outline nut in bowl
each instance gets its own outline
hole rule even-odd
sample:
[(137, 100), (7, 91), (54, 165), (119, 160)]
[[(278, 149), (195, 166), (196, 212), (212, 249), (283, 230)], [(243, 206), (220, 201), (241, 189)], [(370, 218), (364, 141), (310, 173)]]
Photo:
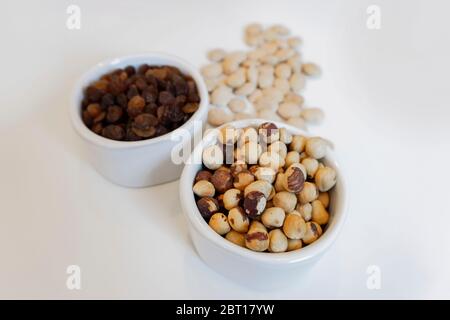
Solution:
[[(183, 211), (189, 223), (190, 235), (201, 258), (214, 269), (234, 279), (247, 282), (251, 279), (267, 279), (268, 275), (275, 276), (280, 270), (285, 278), (292, 271), (296, 275), (299, 268), (310, 265), (332, 244), (343, 224), (346, 212), (346, 191), (342, 169), (338, 165), (335, 155), (323, 138), (311, 137), (299, 129), (285, 124), (257, 119), (249, 119), (230, 123), (210, 132), (194, 150), (183, 172), (180, 182), (180, 195)], [(224, 136), (230, 129), (237, 133)], [(202, 159), (202, 163), (194, 163), (193, 159)]]
[(175, 180), (180, 176), (183, 167), (183, 163), (175, 163), (172, 158), (172, 152), (182, 141), (181, 136), (193, 137), (202, 133), (202, 124), (206, 121), (208, 102), (208, 94), (203, 80), (196, 68), (181, 59), (167, 54), (157, 53), (148, 53), (112, 59), (98, 64), (88, 71), (76, 84), (71, 102), (70, 113), (75, 130), (83, 139), (87, 151), (86, 155), (96, 170), (109, 180), (117, 184), (130, 187), (144, 187)]

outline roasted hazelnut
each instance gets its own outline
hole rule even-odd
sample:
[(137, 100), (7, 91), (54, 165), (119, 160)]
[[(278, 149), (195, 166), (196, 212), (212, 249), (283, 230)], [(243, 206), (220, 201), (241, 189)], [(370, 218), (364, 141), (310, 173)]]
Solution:
[(317, 171), (319, 166), (319, 163), (317, 159), (307, 157), (301, 161), (301, 164), (305, 167), (308, 177), (311, 178), (315, 175)]
[(275, 252), (275, 253), (279, 252), (283, 252), (287, 251), (288, 247), (288, 240), (284, 233), (279, 229), (275, 229), (270, 231), (268, 235), (269, 237), (269, 248), (268, 248), (270, 252)]
[(250, 222), (247, 216), (244, 211), (241, 207), (235, 207), (229, 211), (228, 216), (228, 221), (232, 229), (236, 231), (241, 233), (245, 233), (248, 231)]
[(232, 144), (231, 145), (235, 144), (239, 136), (240, 132), (241, 131), (232, 126), (228, 125), (225, 126), (219, 130), (218, 137), (219, 142), (224, 145), (228, 144)]
[(228, 222), (227, 216), (226, 216), (222, 213), (216, 213), (211, 216), (211, 217), (209, 221), (209, 226), (216, 232), (221, 235), (225, 235), (227, 233), (231, 230), (230, 226)]
[(277, 170), (282, 167), (284, 166), (285, 162), (284, 157), (283, 157), (278, 153), (270, 152), (266, 152), (262, 153), (259, 159), (259, 165), (263, 167), (269, 167), (275, 170)]
[(308, 155), (313, 158), (318, 159), (325, 157), (327, 149), (327, 142), (323, 139), (319, 137), (312, 137), (307, 139), (305, 147), (305, 150)]
[(232, 188), (233, 186), (233, 178), (230, 172), (225, 170), (216, 170), (212, 176), (210, 180), (211, 182), (219, 193), (223, 193)]
[(212, 183), (206, 180), (199, 180), (193, 187), (193, 191), (197, 196), (202, 197), (214, 197), (215, 191), (215, 189)]
[(284, 186), (284, 173), (281, 172), (277, 174), (276, 179), (274, 185), (274, 187), (277, 193), (278, 192), (285, 191)]
[(298, 239), (288, 239), (288, 244), (287, 251), (291, 251), (295, 250), (303, 248), (302, 247), (302, 240)]
[(233, 186), (237, 189), (241, 190), (242, 191), (250, 184), (253, 182), (254, 182), (255, 178), (249, 171), (242, 171), (235, 176)]
[(329, 214), (323, 205), (319, 200), (316, 200), (312, 202), (312, 220), (320, 225), (324, 225), (328, 223), (329, 219)]
[(244, 190), (244, 196), (246, 196), (251, 192), (255, 191), (260, 192), (264, 195), (266, 199), (268, 199), (272, 190), (272, 185), (266, 181), (264, 180), (258, 180), (249, 184)]
[(195, 181), (196, 182), (203, 180), (210, 181), (212, 174), (211, 172), (205, 170), (201, 170), (196, 174)]
[(298, 199), (301, 204), (305, 204), (313, 201), (317, 199), (319, 192), (315, 184), (310, 182), (305, 182), (304, 185), (303, 189), (298, 193)]
[(279, 131), (279, 136), (280, 136), (279, 140), (285, 144), (287, 145), (291, 143), (293, 138), (292, 134), (288, 132), (289, 131), (285, 128), (280, 128)]
[(244, 162), (234, 162), (230, 167), (231, 174), (235, 177), (241, 172), (246, 171), (248, 167), (246, 163)]
[(203, 197), (197, 201), (197, 206), (199, 210), (200, 213), (205, 220), (209, 220), (211, 216), (215, 213), (219, 211), (219, 204), (217, 200), (211, 197)]
[(282, 191), (277, 193), (276, 193), (272, 200), (274, 204), (275, 207), (278, 207), (283, 209), (286, 213), (290, 213), (291, 211), (295, 210), (297, 202), (297, 198), (295, 194), (286, 191)]
[(232, 230), (226, 234), (225, 237), (227, 240), (239, 246), (244, 247), (245, 247), (245, 235), (234, 230)]
[(312, 205), (309, 203), (301, 204), (300, 202), (296, 207), (296, 211), (299, 212), (304, 219), (306, 221), (310, 221), (312, 217)]
[(306, 137), (298, 135), (294, 135), (292, 139), (292, 141), (289, 146), (289, 150), (298, 152), (299, 153), (303, 152), (305, 148), (306, 142)]
[(257, 221), (253, 221), (250, 227), (248, 232), (245, 236), (245, 241), (246, 247), (254, 251), (259, 251), (261, 252), (267, 250), (269, 246), (269, 240), (267, 231), (265, 227), (261, 223)]
[(260, 136), (262, 141), (266, 143), (272, 143), (279, 140), (279, 131), (277, 127), (274, 123), (273, 123), (268, 122), (261, 124), (258, 129), (259, 135)]
[(271, 153), (278, 153), (283, 159), (286, 158), (287, 154), (287, 148), (286, 144), (280, 141), (276, 141), (274, 142), (268, 146), (268, 152)]
[(242, 192), (238, 189), (233, 188), (228, 190), (224, 193), (223, 200), (224, 205), (225, 209), (230, 210), (238, 206), (240, 201), (242, 197)]
[(265, 196), (262, 192), (258, 191), (251, 191), (251, 192), (245, 194), (243, 206), (245, 213), (252, 218), (261, 215), (265, 208), (266, 202), (267, 201)]
[(325, 192), (333, 188), (336, 183), (336, 172), (333, 168), (327, 167), (323, 167), (325, 168), (319, 168), (316, 173), (315, 178), (315, 182), (320, 192)]
[(216, 145), (212, 145), (205, 148), (202, 155), (203, 163), (207, 168), (211, 170), (215, 170), (222, 166), (224, 159), (223, 150), (222, 152), (221, 148)]
[(320, 192), (318, 198), (316, 199), (323, 203), (324, 208), (328, 208), (330, 200), (328, 192)]
[(262, 151), (261, 145), (255, 142), (247, 142), (244, 146), (238, 149), (236, 149), (236, 153), (239, 160), (243, 157), (243, 158), (247, 164), (254, 164), (258, 163), (258, 160), (261, 155)]
[(302, 239), (306, 232), (306, 223), (304, 219), (297, 213), (289, 213), (286, 217), (283, 226), (283, 230), (286, 236), (291, 239)]
[(296, 163), (300, 163), (300, 154), (296, 151), (291, 151), (287, 153), (285, 160), (285, 167), (287, 168), (293, 164)]
[(321, 236), (322, 232), (320, 225), (315, 222), (311, 221), (306, 223), (306, 230), (304, 235), (302, 238), (303, 243), (305, 244), (309, 244), (315, 241)]
[(269, 196), (267, 199), (269, 201), (271, 201), (276, 194), (275, 188), (272, 186), (271, 189)]
[(256, 166), (255, 165), (254, 170), (251, 170), (252, 174), (258, 179), (256, 180), (263, 180), (273, 184), (274, 181), (276, 176), (276, 172), (273, 168), (269, 167), (264, 167)]
[(243, 146), (248, 142), (258, 143), (258, 133), (256, 129), (252, 127), (248, 127), (243, 129), (238, 139), (238, 147)]
[(287, 168), (283, 176), (284, 177), (283, 182), (283, 186), (285, 190), (290, 192), (297, 193), (299, 192), (303, 189), (306, 178), (306, 173), (304, 168), (301, 164), (295, 163), (291, 165), (291, 166)]
[(261, 222), (268, 228), (275, 228), (280, 227), (283, 225), (285, 218), (285, 213), (283, 209), (278, 207), (273, 207), (265, 209), (261, 216)]

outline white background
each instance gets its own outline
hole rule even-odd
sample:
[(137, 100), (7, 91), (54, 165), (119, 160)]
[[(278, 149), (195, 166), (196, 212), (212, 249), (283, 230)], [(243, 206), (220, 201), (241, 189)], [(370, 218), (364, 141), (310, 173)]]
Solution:
[[(450, 298), (450, 187), (450, 105), (449, 63), (450, 49), (449, 1), (221, 1), (215, 0), (193, 1), (100, 1), (74, 0), (70, 1), (2, 1), (0, 8), (1, 69), (0, 92), (0, 298), (271, 298), (302, 299), (325, 298)], [(291, 286), (276, 291), (253, 289), (228, 280), (207, 267), (196, 254), (190, 241), (179, 203), (177, 182), (146, 189), (127, 189), (113, 185), (97, 174), (84, 159), (79, 138), (71, 128), (68, 115), (69, 93), (78, 77), (97, 61), (116, 56), (153, 50), (177, 54), (199, 66), (206, 62), (204, 51), (216, 47), (242, 49), (242, 26), (253, 21), (284, 24), (304, 39), (303, 52), (305, 59), (318, 62), (324, 70), (322, 79), (308, 82), (305, 94), (307, 105), (323, 107), (327, 117), (324, 124), (312, 130), (333, 140), (347, 173), (351, 196), (348, 220), (336, 243), (307, 276), (292, 279)], [(82, 268), (82, 290), (73, 292), (66, 288), (66, 267), (73, 263)], [(71, 3), (81, 7), (81, 30), (70, 31), (66, 27), (66, 8)], [(366, 8), (371, 4), (379, 5), (382, 13), (381, 30), (368, 30)], [(379, 265), (382, 279), (380, 291), (366, 288), (369, 265)]]

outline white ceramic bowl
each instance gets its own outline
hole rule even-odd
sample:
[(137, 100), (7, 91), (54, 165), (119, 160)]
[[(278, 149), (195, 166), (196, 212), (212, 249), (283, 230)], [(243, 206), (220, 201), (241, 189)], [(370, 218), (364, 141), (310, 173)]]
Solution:
[[(345, 176), (338, 164), (332, 150), (328, 150), (326, 157), (322, 160), (326, 165), (334, 168), (337, 172), (337, 183), (330, 193), (330, 220), (322, 236), (315, 242), (299, 250), (283, 253), (266, 253), (254, 252), (248, 249), (240, 247), (223, 238), (212, 230), (199, 213), (192, 190), (193, 182), (196, 174), (201, 167), (201, 163), (188, 163), (185, 167), (180, 180), (180, 196), (182, 208), (189, 225), (190, 234), (196, 249), (201, 258), (215, 270), (240, 282), (255, 283), (263, 279), (265, 286), (271, 278), (281, 274), (286, 275), (291, 271), (298, 276), (298, 267), (308, 266), (325, 252), (335, 240), (343, 224), (346, 213), (346, 189), (344, 181)], [(217, 137), (217, 131), (213, 131), (204, 137), (203, 141), (196, 146), (190, 157), (201, 158), (202, 148), (216, 142)], [(254, 119), (231, 122), (228, 124), (238, 128), (250, 126), (258, 126), (268, 120)], [(306, 132), (285, 124), (274, 122), (279, 128), (284, 127), (292, 133), (308, 136)], [(288, 282), (293, 279), (288, 277), (284, 279)]]
[[(98, 64), (85, 73), (77, 83), (71, 98), (70, 113), (73, 125), (78, 134), (83, 138), (87, 151), (87, 157), (97, 171), (109, 180), (120, 185), (130, 187), (144, 187), (172, 181), (179, 178), (183, 167), (182, 164), (175, 164), (171, 159), (171, 152), (182, 140), (173, 137), (179, 137), (188, 131), (192, 137), (196, 134), (201, 134), (202, 127), (198, 123), (205, 123), (208, 105), (208, 94), (205, 83), (196, 68), (185, 61), (172, 55), (157, 53), (142, 54), (126, 56), (105, 61)], [(83, 96), (83, 90), (92, 82), (99, 79), (103, 75), (115, 69), (131, 65), (136, 67), (145, 63), (152, 65), (169, 65), (179, 68), (182, 72), (191, 76), (196, 82), (201, 101), (198, 109), (186, 123), (179, 128), (167, 134), (151, 139), (139, 141), (117, 141), (108, 139), (96, 134), (86, 127), (81, 118), (81, 103)], [(189, 141), (193, 146), (193, 140)]]

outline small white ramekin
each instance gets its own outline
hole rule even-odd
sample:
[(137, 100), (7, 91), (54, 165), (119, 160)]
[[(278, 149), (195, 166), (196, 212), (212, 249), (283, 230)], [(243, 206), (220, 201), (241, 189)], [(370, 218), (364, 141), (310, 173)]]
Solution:
[[(337, 172), (337, 183), (330, 193), (330, 220), (322, 236), (315, 242), (299, 250), (283, 253), (266, 253), (254, 252), (248, 249), (240, 247), (228, 241), (213, 231), (201, 216), (197, 208), (192, 188), (195, 176), (202, 164), (189, 162), (184, 169), (180, 181), (180, 197), (182, 208), (189, 225), (190, 234), (197, 252), (204, 261), (215, 270), (239, 282), (254, 283), (261, 281), (265, 286), (271, 278), (280, 279), (277, 275), (283, 275), (298, 276), (298, 268), (310, 265), (327, 250), (334, 241), (343, 225), (346, 213), (347, 193), (344, 181), (345, 175), (340, 167), (332, 150), (328, 150), (327, 154), (323, 161), (326, 165), (334, 168)], [(204, 147), (216, 142), (218, 130), (209, 133), (196, 147), (191, 155), (191, 159), (201, 159), (201, 154)], [(258, 126), (268, 120), (256, 119), (249, 119), (226, 124), (239, 128), (250, 126)], [(274, 122), (279, 128), (283, 127), (293, 134), (299, 134), (308, 136), (308, 134), (294, 127), (282, 123)], [(286, 278), (287, 283), (293, 278)]]
[[(177, 164), (173, 162), (171, 156), (172, 150), (178, 147), (181, 142), (180, 136), (185, 136), (189, 132), (191, 139), (197, 134), (201, 135), (201, 131), (206, 119), (208, 106), (208, 92), (202, 77), (194, 66), (179, 58), (171, 55), (160, 53), (146, 53), (116, 58), (99, 63), (84, 74), (76, 84), (70, 102), (70, 112), (72, 123), (76, 131), (83, 139), (85, 143), (87, 157), (97, 171), (113, 183), (129, 187), (144, 187), (172, 181), (178, 179), (183, 168), (183, 164)], [(137, 67), (145, 63), (151, 65), (167, 65), (179, 68), (182, 72), (191, 76), (196, 83), (201, 101), (198, 109), (187, 122), (175, 130), (162, 136), (151, 139), (139, 141), (118, 141), (107, 139), (91, 131), (83, 122), (81, 116), (81, 106), (84, 90), (88, 85), (110, 71), (130, 65)], [(189, 142), (193, 145), (193, 139)]]

